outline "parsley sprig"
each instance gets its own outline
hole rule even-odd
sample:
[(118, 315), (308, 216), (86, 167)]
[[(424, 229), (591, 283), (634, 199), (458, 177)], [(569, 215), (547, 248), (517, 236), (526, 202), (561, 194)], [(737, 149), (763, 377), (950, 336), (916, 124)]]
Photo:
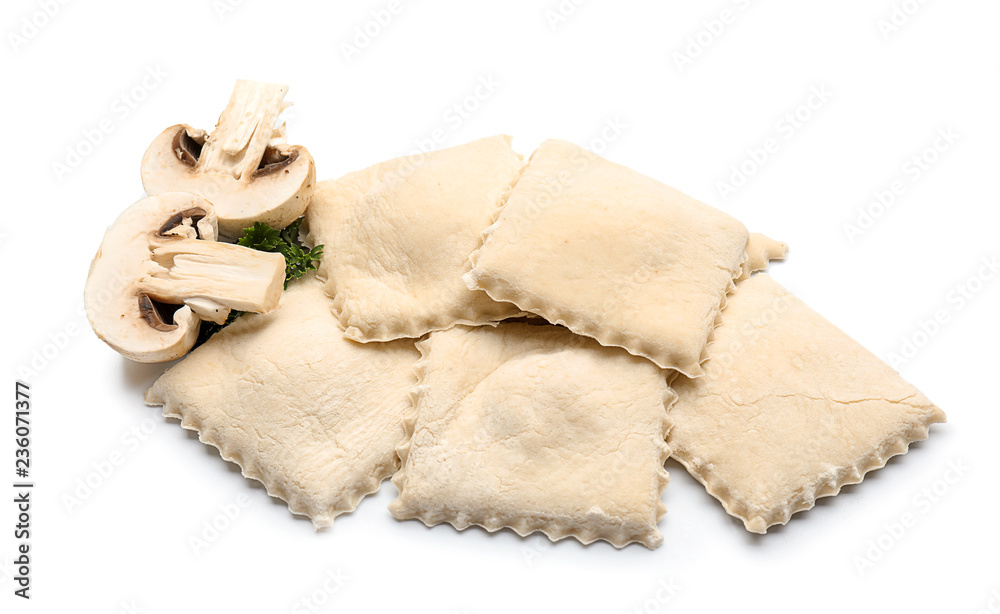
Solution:
[[(244, 230), (244, 235), (237, 240), (237, 244), (261, 251), (282, 253), (286, 263), (284, 287), (287, 288), (290, 281), (301, 278), (307, 272), (316, 270), (323, 253), (323, 244), (307, 251), (299, 240), (299, 229), (304, 218), (300, 218), (279, 232), (263, 222), (258, 222)], [(224, 324), (203, 321), (195, 347), (199, 346), (217, 332), (229, 325), (245, 312), (232, 310)]]
[(299, 240), (299, 229), (304, 218), (300, 218), (279, 232), (263, 222), (257, 222), (252, 226), (244, 230), (244, 236), (238, 239), (237, 244), (262, 251), (280, 253), (284, 256), (286, 264), (286, 270), (285, 289), (291, 280), (300, 278), (308, 271), (316, 270), (318, 261), (322, 258), (324, 245), (317, 246), (311, 250), (306, 250)]

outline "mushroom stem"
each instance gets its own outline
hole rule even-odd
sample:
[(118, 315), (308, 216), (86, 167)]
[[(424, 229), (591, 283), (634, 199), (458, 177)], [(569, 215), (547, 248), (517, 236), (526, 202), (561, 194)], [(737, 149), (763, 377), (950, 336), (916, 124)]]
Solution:
[(207, 137), (197, 162), (197, 172), (214, 172), (227, 174), (237, 179), (247, 176), (259, 167), (268, 146), (278, 142), (284, 142), (284, 128), (274, 126), (278, 116), (285, 107), (282, 102), (288, 88), (284, 85), (243, 80), (238, 80), (227, 107), (221, 114), (215, 130)]
[(220, 323), (224, 322), (231, 309), (255, 312), (268, 312), (277, 308), (285, 278), (285, 263), (282, 254), (263, 252), (236, 245), (172, 236), (151, 239), (151, 268), (139, 283), (139, 291), (162, 303), (187, 305), (202, 319)]

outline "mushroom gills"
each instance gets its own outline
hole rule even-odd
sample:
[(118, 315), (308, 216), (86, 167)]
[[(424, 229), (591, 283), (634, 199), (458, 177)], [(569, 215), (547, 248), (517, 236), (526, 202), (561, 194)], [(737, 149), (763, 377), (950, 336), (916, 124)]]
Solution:
[(179, 160), (184, 163), (195, 168), (199, 160), (207, 135), (203, 130), (186, 129), (182, 129), (177, 131), (172, 144), (172, 148)]
[(291, 105), (284, 101), (287, 85), (240, 80), (236, 84), (228, 103), (211, 133), (185, 124), (176, 124), (167, 128), (150, 144), (143, 158), (141, 173), (144, 189), (151, 195), (173, 192), (186, 192), (199, 195), (211, 202), (218, 220), (219, 236), (234, 239), (256, 222), (263, 222), (278, 230), (292, 223), (304, 213), (315, 187), (315, 165), (306, 147), (288, 144), (285, 123), (279, 124), (281, 113)]
[(173, 315), (181, 306), (161, 303), (152, 299), (146, 294), (138, 294), (138, 300), (140, 313), (144, 320), (154, 329), (161, 332), (169, 332), (177, 329), (178, 327), (173, 320)]
[(157, 234), (161, 237), (168, 237), (177, 236), (192, 239), (202, 239), (212, 241), (217, 240), (215, 227), (207, 218), (209, 213), (201, 208), (195, 207), (177, 213), (170, 217), (160, 228)]

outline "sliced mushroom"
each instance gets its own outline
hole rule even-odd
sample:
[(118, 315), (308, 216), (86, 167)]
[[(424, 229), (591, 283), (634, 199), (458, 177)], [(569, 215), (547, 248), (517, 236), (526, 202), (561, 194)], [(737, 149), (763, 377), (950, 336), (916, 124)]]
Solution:
[(140, 362), (160, 362), (175, 359), (189, 351), (197, 339), (201, 320), (223, 323), (232, 309), (267, 313), (277, 308), (285, 277), (284, 256), (216, 241), (218, 232), (215, 208), (204, 198), (190, 193), (172, 192), (142, 199), (127, 209), (108, 230), (91, 265), (84, 296), (88, 319), (99, 337), (124, 356)]
[(278, 116), (289, 104), (282, 101), (288, 89), (285, 85), (239, 80), (236, 85), (228, 105), (221, 115), (214, 131), (210, 134), (185, 124), (171, 126), (158, 136), (145, 152), (141, 168), (142, 182), (147, 193), (153, 195), (171, 191), (183, 191), (198, 194), (215, 204), (221, 235), (230, 238), (237, 237), (247, 227), (258, 221), (265, 222), (275, 228), (283, 228), (302, 215), (307, 206), (315, 185), (315, 164), (305, 147), (285, 143), (285, 124), (275, 127)]

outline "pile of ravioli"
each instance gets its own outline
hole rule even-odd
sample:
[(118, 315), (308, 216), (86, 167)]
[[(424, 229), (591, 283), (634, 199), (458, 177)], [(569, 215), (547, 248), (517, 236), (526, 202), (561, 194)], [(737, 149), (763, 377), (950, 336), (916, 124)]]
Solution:
[(526, 160), (512, 149), (509, 137), (497, 136), (442, 150), (394, 159), (318, 185), (306, 212), (304, 241), (326, 247), (318, 272), (288, 285), (275, 312), (242, 316), (165, 372), (148, 391), (145, 400), (175, 418), (299, 513), (324, 528), (391, 477), (399, 495), (389, 508), (396, 519), (546, 534), (551, 539), (606, 540), (618, 548), (635, 541), (653, 549), (664, 541), (657, 525), (664, 513), (665, 461), (674, 457), (751, 532), (762, 533), (885, 464), (946, 417), (920, 391), (763, 272), (769, 260), (784, 257), (786, 245), (749, 231), (734, 218), (655, 180), (564, 141), (546, 141)]

